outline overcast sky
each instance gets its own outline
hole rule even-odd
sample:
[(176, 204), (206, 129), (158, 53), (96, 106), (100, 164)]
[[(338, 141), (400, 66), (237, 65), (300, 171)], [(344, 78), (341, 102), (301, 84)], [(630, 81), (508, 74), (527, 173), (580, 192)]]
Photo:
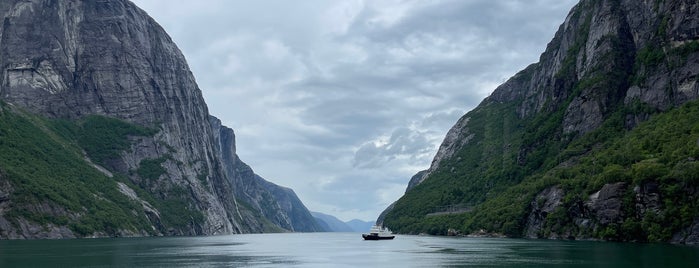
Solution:
[(529, 64), (536, 62), (576, 0), (336, 0), (273, 1), (269, 0), (234, 1), (230, 0), (184, 1), (160, 0), (133, 0), (163, 26), (184, 54), (208, 105), (211, 114), (236, 131), (238, 155), (259, 174), (270, 181), (293, 189), (310, 210), (333, 215), (345, 221), (352, 219), (374, 220), (382, 210), (402, 195), (411, 176), (418, 171), (427, 168), (447, 131), (463, 114), (472, 109), (501, 83)]

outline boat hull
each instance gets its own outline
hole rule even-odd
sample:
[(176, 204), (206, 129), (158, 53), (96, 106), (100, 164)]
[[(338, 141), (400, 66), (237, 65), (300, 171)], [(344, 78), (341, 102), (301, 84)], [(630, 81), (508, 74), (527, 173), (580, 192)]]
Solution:
[(365, 240), (389, 240), (394, 239), (395, 236), (391, 235), (392, 236), (380, 236), (376, 235), (362, 234), (362, 236), (364, 239)]

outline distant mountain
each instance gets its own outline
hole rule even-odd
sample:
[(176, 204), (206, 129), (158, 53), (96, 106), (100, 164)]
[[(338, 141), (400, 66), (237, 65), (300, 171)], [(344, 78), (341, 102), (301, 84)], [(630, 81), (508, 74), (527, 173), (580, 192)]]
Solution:
[(319, 218), (314, 217), (314, 221), (315, 220), (317, 224), (322, 230), (322, 232), (333, 232), (332, 230), (326, 222)]
[(365, 232), (369, 230), (375, 223), (374, 221), (364, 221), (356, 219), (354, 219), (345, 223), (355, 232)]
[(353, 232), (354, 230), (344, 222), (340, 220), (333, 216), (325, 214), (318, 212), (311, 212), (311, 214), (318, 222), (320, 226), (326, 228), (326, 231), (333, 232)]

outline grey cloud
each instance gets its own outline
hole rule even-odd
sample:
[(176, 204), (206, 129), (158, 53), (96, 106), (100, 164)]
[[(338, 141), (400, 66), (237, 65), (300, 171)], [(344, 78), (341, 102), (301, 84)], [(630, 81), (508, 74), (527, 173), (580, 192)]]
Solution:
[(412, 173), (427, 167), (447, 131), (463, 113), (473, 108), (501, 82), (536, 59), (576, 0), (498, 0), (382, 1), (378, 0), (306, 1), (230, 1), (226, 0), (184, 1), (173, 4), (168, 0), (134, 0), (165, 28), (183, 52), (188, 61), (212, 113), (236, 130), (240, 157), (264, 177), (276, 183), (293, 188), (310, 209), (337, 215), (342, 218), (371, 220), (387, 205), (401, 195)]
[(445, 126), (452, 126), (459, 118), (465, 114), (464, 110), (456, 109), (452, 109), (450, 110), (440, 111), (432, 113), (425, 115), (419, 123), (420, 124), (420, 128), (425, 129), (442, 128)]
[(406, 128), (396, 128), (392, 133), (389, 139), (384, 144), (379, 141), (369, 142), (361, 146), (356, 152), (354, 156), (354, 167), (368, 169), (382, 167), (393, 160), (399, 158), (405, 158), (415, 160), (421, 155), (432, 150), (434, 145), (432, 141), (428, 140), (424, 133)]

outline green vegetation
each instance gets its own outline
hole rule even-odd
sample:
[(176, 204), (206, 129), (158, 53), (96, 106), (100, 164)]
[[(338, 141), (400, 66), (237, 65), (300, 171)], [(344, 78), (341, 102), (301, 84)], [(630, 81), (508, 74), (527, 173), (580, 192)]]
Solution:
[(690, 41), (683, 44), (677, 47), (670, 49), (669, 55), (670, 61), (670, 67), (677, 67), (684, 66), (687, 62), (689, 55), (695, 54), (695, 53), (699, 52), (699, 41)]
[(632, 85), (642, 85), (646, 82), (647, 74), (660, 68), (667, 68), (672, 69), (683, 66), (687, 63), (688, 57), (693, 54), (699, 52), (699, 40), (687, 41), (675, 47), (669, 45), (668, 37), (666, 31), (670, 19), (666, 16), (662, 18), (659, 24), (655, 39), (650, 41), (645, 47), (639, 49), (636, 55), (634, 66), (634, 71), (635, 75), (632, 81)]
[(646, 66), (650, 66), (655, 67), (659, 65), (663, 62), (665, 58), (665, 54), (662, 49), (655, 45), (651, 44), (639, 50), (637, 54), (637, 63)]
[(204, 223), (204, 216), (201, 211), (188, 201), (192, 199), (187, 190), (181, 187), (176, 186), (165, 192), (167, 197), (154, 201), (161, 213), (162, 220), (164, 225), (176, 227), (199, 226)]
[(645, 83), (647, 78), (646, 74), (651, 71), (656, 70), (664, 63), (667, 58), (665, 53), (659, 44), (651, 43), (642, 48), (637, 52), (634, 65), (634, 75), (631, 83), (634, 85), (641, 85)]
[[(126, 175), (117, 173), (111, 178), (100, 172), (84, 160), (83, 149), (96, 163), (104, 163), (116, 157), (123, 151), (129, 149), (134, 138), (152, 136), (157, 131), (127, 123), (117, 119), (100, 116), (89, 116), (80, 120), (48, 119), (25, 113), (0, 102), (0, 180), (7, 180), (12, 188), (11, 205), (4, 216), (17, 226), (18, 220), (23, 219), (42, 225), (66, 226), (78, 235), (85, 236), (101, 233), (112, 236), (118, 235), (124, 231), (153, 233), (152, 224), (146, 216), (142, 205), (120, 192), (117, 183), (122, 182), (135, 191), (138, 197), (148, 202), (161, 212), (162, 233), (171, 228), (188, 230), (204, 223), (204, 215), (189, 202), (191, 194), (183, 188), (175, 185), (163, 185), (157, 194), (133, 184)], [(142, 160), (136, 173), (145, 180), (154, 181), (166, 172), (162, 165), (170, 157), (166, 155), (158, 158)]]
[(144, 159), (140, 161), (139, 166), (136, 172), (142, 178), (146, 180), (152, 181), (156, 181), (160, 176), (166, 173), (165, 168), (160, 165), (168, 159), (165, 157), (161, 157), (156, 159)]
[[(129, 149), (131, 143), (128, 137), (135, 136), (152, 136), (158, 131), (151, 129), (142, 127), (128, 123), (118, 119), (94, 115), (90, 115), (82, 120), (77, 137), (79, 144), (97, 164), (105, 164), (106, 160), (117, 158), (120, 152)], [(63, 128), (70, 129), (70, 127), (65, 126), (66, 121), (62, 121)]]
[[(550, 186), (559, 185), (565, 192), (564, 205), (554, 212), (548, 215), (544, 235), (550, 232), (562, 233), (569, 232), (610, 240), (653, 241), (667, 241), (672, 234), (689, 225), (699, 214), (699, 201), (693, 193), (699, 189), (699, 123), (699, 102), (692, 102), (666, 113), (658, 114), (627, 133), (621, 126), (622, 115), (637, 108), (633, 107), (625, 109), (610, 117), (602, 127), (572, 142), (554, 158), (557, 162), (575, 160), (576, 165), (558, 165), (529, 173), (524, 180), (514, 185), (512, 181), (507, 182), (511, 187), (499, 192), (483, 191), (478, 178), (493, 178), (482, 173), (461, 177), (450, 177), (446, 187), (437, 187), (446, 181), (438, 172), (401, 199), (384, 223), (400, 232), (417, 233), (446, 234), (447, 229), (452, 228), (468, 233), (483, 230), (521, 237), (530, 204), (537, 193)], [(596, 230), (578, 230), (572, 219), (572, 211), (606, 183), (625, 182), (634, 185), (658, 184), (660, 192), (662, 210), (657, 213), (641, 213), (633, 204), (634, 196), (630, 186), (625, 198), (625, 218), (623, 222), (610, 224)], [(455, 186), (463, 188), (466, 196), (485, 195), (487, 199), (476, 205), (472, 212), (455, 215), (425, 217), (442, 197), (456, 203), (465, 201), (452, 199), (450, 193), (443, 189), (450, 189)], [(504, 156), (498, 153), (496, 157), (482, 157), (479, 165), (492, 165), (488, 160)], [(587, 152), (584, 148), (598, 148)], [(471, 147), (462, 151), (475, 151)]]
[[(546, 215), (540, 235), (563, 234), (612, 240), (639, 241), (668, 241), (672, 235), (691, 224), (699, 215), (699, 120), (699, 102), (693, 102), (663, 113), (637, 100), (625, 105), (623, 98), (630, 85), (644, 85), (647, 75), (659, 72), (666, 73), (677, 67), (685, 66), (689, 58), (699, 53), (699, 41), (691, 41), (672, 48), (661, 36), (635, 53), (616, 36), (604, 36), (596, 44), (606, 43), (612, 48), (587, 69), (584, 77), (577, 77), (576, 63), (583, 60), (591, 19), (580, 8), (572, 14), (570, 21), (581, 24), (552, 84), (561, 99), (547, 99), (539, 113), (519, 118), (515, 112), (524, 104), (516, 101), (508, 103), (486, 102), (467, 114), (469, 142), (451, 157), (442, 161), (439, 168), (430, 174), (428, 179), (405, 194), (385, 217), (384, 224), (399, 232), (410, 233), (446, 234), (450, 228), (466, 234), (483, 231), (518, 237), (523, 235), (532, 205), (538, 193), (553, 186), (559, 187), (565, 194), (562, 205)], [(593, 215), (583, 216), (584, 203), (605, 185), (619, 182), (627, 183), (622, 198), (621, 222), (597, 223)], [(568, 132), (563, 129), (566, 110), (575, 100), (591, 100), (600, 102), (602, 125), (587, 133)], [(634, 187), (658, 189), (659, 207), (646, 210), (637, 206)], [(465, 206), (473, 209), (453, 214), (435, 213), (448, 206)], [(630, 130), (629, 120), (638, 117), (651, 119)], [(666, 17), (659, 22), (657, 35), (664, 35), (669, 21)], [(576, 218), (590, 219), (593, 224), (581, 227)]]
[[(607, 226), (610, 232), (595, 234), (599, 238), (645, 241), (667, 241), (671, 234), (688, 225), (699, 213), (699, 203), (694, 200), (690, 191), (699, 187), (698, 171), (699, 164), (696, 160), (699, 156), (699, 123), (695, 120), (699, 114), (699, 103), (693, 102), (664, 114), (659, 114), (628, 133), (615, 137), (610, 135), (600, 150), (582, 158), (578, 164), (572, 167), (555, 169), (553, 173), (560, 174), (557, 179), (562, 179), (561, 184), (568, 194), (568, 206), (574, 205), (574, 200), (581, 200), (607, 183), (620, 182), (627, 182), (633, 185), (644, 185), (648, 183), (655, 183), (659, 185), (661, 200), (663, 209), (659, 214), (647, 213), (641, 218), (628, 217), (624, 224)], [(627, 200), (627, 216), (640, 214), (632, 204), (632, 200)], [(609, 130), (601, 129), (591, 134), (596, 135)], [(632, 199), (632, 194), (629, 190), (627, 198)], [(572, 228), (571, 224), (562, 227)]]
[[(516, 164), (519, 144), (522, 139), (512, 133), (521, 133), (521, 127), (516, 124), (517, 118), (513, 105), (507, 105), (492, 103), (486, 106), (482, 106), (467, 114), (470, 119), (469, 124), (469, 134), (474, 133), (468, 144), (477, 144), (481, 146), (467, 146), (453, 157), (442, 162), (442, 167), (433, 173), (430, 178), (414, 188), (397, 202), (394, 208), (386, 219), (385, 224), (399, 231), (413, 233), (428, 232), (433, 225), (433, 219), (442, 217), (434, 217), (423, 218), (427, 214), (433, 212), (437, 207), (455, 204), (474, 204), (481, 203), (489, 197), (518, 182), (524, 169)], [(440, 228), (439, 232), (446, 233), (446, 228)], [(469, 178), (466, 184), (463, 178)]]
[[(115, 235), (119, 230), (148, 230), (148, 226), (140, 205), (132, 201), (118, 191), (116, 181), (105, 176), (85, 162), (80, 151), (58, 133), (48, 130), (54, 128), (58, 128), (67, 131), (61, 134), (72, 133), (75, 127), (66, 127), (66, 122), (58, 120), (56, 126), (51, 122), (34, 116), (17, 114), (4, 105), (0, 103), (0, 172), (11, 184), (14, 190), (12, 194), (12, 206), (7, 214), (8, 218), (15, 220), (21, 217), (40, 224), (51, 223), (61, 225), (67, 225), (78, 234), (87, 235), (96, 232), (104, 232)], [(57, 212), (52, 213), (42, 212), (37, 208), (48, 206)], [(74, 215), (83, 215), (74, 220)], [(70, 213), (60, 212), (64, 209)]]

